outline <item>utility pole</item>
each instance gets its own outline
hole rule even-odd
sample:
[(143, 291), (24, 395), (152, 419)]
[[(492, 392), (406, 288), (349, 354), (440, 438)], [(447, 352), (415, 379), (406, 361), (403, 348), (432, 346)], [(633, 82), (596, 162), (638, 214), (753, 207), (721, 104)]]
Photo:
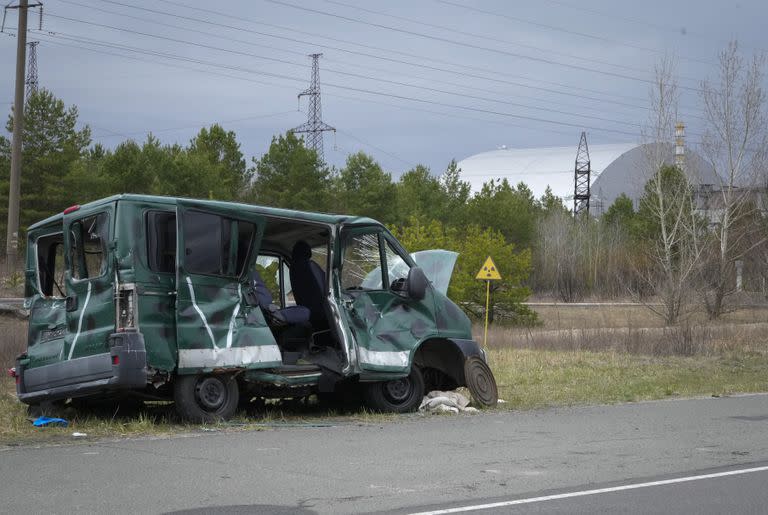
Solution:
[(574, 218), (578, 217), (580, 214), (585, 212), (589, 215), (590, 197), (590, 183), (591, 165), (586, 137), (586, 133), (582, 131), (575, 163), (574, 186)]
[(38, 76), (37, 53), (37, 48), (39, 44), (39, 41), (32, 41), (27, 44), (29, 50), (26, 79), (25, 83), (26, 87), (26, 91), (25, 95), (27, 99), (38, 90)]
[(312, 60), (312, 74), (310, 87), (298, 95), (299, 102), (302, 96), (309, 96), (308, 118), (307, 122), (290, 130), (294, 133), (307, 133), (306, 143), (307, 147), (315, 150), (320, 161), (324, 163), (323, 138), (323, 131), (331, 131), (336, 132), (335, 128), (323, 122), (322, 118), (319, 75), (319, 59), (323, 54), (318, 53), (309, 55)]
[(17, 55), (16, 67), (13, 129), (8, 216), (6, 247), (6, 253), (8, 264), (12, 266), (16, 262), (18, 251), (18, 242), (20, 199), (20, 185), (22, 150), (22, 143), (24, 108), (24, 94), (26, 47), (28, 0), (19, 0), (19, 5), (11, 8), (18, 8)]
[(19, 0), (18, 5), (12, 6), (10, 4), (5, 6), (2, 25), (0, 31), (4, 30), (5, 17), (9, 9), (18, 10), (17, 48), (15, 84), (15, 93), (13, 111), (14, 116), (13, 121), (11, 164), (6, 246), (6, 255), (9, 265), (14, 266), (18, 252), (18, 239), (19, 225), (22, 147), (24, 108), (24, 100), (27, 22), (29, 8), (40, 8), (39, 28), (42, 29), (42, 15), (43, 3), (37, 2), (30, 4), (28, 0)]

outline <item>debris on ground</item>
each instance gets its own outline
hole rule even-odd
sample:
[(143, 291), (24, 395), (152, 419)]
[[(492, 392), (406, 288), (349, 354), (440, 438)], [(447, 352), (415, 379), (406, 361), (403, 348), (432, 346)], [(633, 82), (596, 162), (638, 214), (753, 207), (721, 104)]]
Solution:
[(436, 390), (428, 393), (423, 399), (418, 412), (427, 413), (448, 413), (471, 412), (477, 412), (477, 409), (469, 406), (470, 400), (460, 393), (452, 391), (445, 392)]
[(68, 425), (68, 421), (64, 419), (60, 418), (56, 418), (41, 416), (36, 419), (32, 422), (35, 427), (52, 427), (50, 426), (67, 427)]
[(73, 438), (83, 438), (87, 437), (87, 433), (77, 432), (73, 432), (72, 435)]

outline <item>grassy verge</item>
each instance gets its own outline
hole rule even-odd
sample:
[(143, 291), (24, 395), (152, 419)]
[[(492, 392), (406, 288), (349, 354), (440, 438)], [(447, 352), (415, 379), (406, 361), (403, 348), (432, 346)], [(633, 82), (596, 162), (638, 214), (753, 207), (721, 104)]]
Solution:
[(676, 356), (652, 357), (613, 352), (569, 351), (549, 351), (525, 349), (497, 349), (490, 352), (490, 359), (498, 384), (500, 397), (506, 401), (503, 407), (513, 409), (527, 409), (545, 407), (660, 399), (677, 396), (722, 395), (740, 392), (768, 392), (768, 356), (761, 353), (731, 353), (715, 356), (680, 357)]
[[(678, 396), (723, 395), (739, 392), (755, 392), (768, 391), (768, 356), (760, 353), (732, 353), (714, 356), (680, 357), (676, 356), (650, 357), (617, 352), (557, 351), (506, 348), (491, 350), (488, 355), (499, 386), (500, 397), (506, 401), (498, 409), (529, 409), (545, 407), (660, 399)], [(85, 415), (72, 411), (67, 417), (71, 425), (66, 428), (34, 428), (28, 419), (24, 407), (16, 401), (11, 388), (6, 386), (0, 394), (0, 445), (71, 440), (73, 431), (87, 433), (89, 438), (148, 435), (159, 436), (189, 432), (225, 430), (257, 430), (286, 425), (305, 425), (343, 423), (378, 423), (395, 420), (397, 416), (373, 414), (364, 410), (342, 414), (326, 411), (313, 404), (295, 403), (272, 406), (265, 414), (253, 417), (241, 416), (231, 422), (208, 426), (193, 426), (176, 423), (170, 406), (151, 406), (132, 416), (120, 417)]]

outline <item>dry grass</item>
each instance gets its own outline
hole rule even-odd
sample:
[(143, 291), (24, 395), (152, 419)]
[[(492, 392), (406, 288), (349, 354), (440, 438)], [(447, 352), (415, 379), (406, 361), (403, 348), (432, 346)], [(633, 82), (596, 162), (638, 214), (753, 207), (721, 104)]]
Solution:
[[(768, 349), (768, 323), (754, 323), (746, 324), (725, 323), (721, 324), (689, 325), (666, 327), (620, 327), (549, 330), (539, 328), (529, 329), (494, 327), (489, 329), (487, 346), (492, 349), (505, 349), (510, 348), (540, 350), (579, 351), (603, 351), (622, 352), (636, 355), (667, 356), (719, 355), (728, 352), (762, 352)], [(482, 328), (476, 326), (475, 337), (482, 342)]]
[[(545, 305), (533, 305), (532, 308), (539, 316), (543, 329), (557, 330), (564, 329), (599, 329), (624, 327), (637, 328), (663, 327), (664, 323), (662, 318), (643, 305), (629, 303), (625, 304), (585, 305), (560, 303), (556, 303)], [(768, 305), (763, 306), (752, 305), (724, 315), (718, 324), (727, 323), (756, 323), (768, 321)], [(692, 313), (687, 321), (688, 325), (706, 325), (708, 322), (703, 312)]]
[[(542, 315), (544, 326), (528, 330), (493, 327), (489, 333), (489, 359), (497, 379), (501, 398), (507, 401), (501, 409), (529, 409), (539, 407), (658, 399), (673, 396), (720, 395), (736, 392), (768, 391), (768, 323), (764, 322), (765, 310), (755, 309), (732, 315), (729, 321), (664, 328), (643, 307), (559, 307)], [(192, 426), (179, 423), (170, 404), (153, 404), (129, 416), (97, 415), (70, 410), (63, 414), (71, 422), (68, 428), (34, 428), (27, 416), (25, 407), (16, 400), (11, 378), (0, 382), (0, 445), (52, 441), (71, 441), (73, 431), (87, 433), (90, 437), (117, 437), (137, 435), (162, 435), (201, 431), (259, 430), (287, 425), (307, 425), (357, 422), (375, 424), (395, 420), (396, 416), (375, 414), (365, 410), (342, 412), (330, 411), (311, 402), (287, 402), (269, 405), (267, 412), (253, 418), (243, 415), (228, 423), (209, 426)], [(0, 315), (0, 330), (3, 337), (0, 347), (0, 364), (6, 369), (26, 345), (26, 322)], [(478, 326), (475, 337), (482, 339), (482, 330)]]
[(657, 357), (640, 356), (617, 352), (562, 351), (537, 351), (526, 349), (496, 349), (489, 352), (491, 364), (496, 376), (500, 395), (507, 402), (504, 406), (516, 409), (526, 409), (550, 406), (621, 402), (659, 399), (677, 396), (717, 396), (740, 392), (768, 392), (768, 355), (755, 353), (730, 353), (718, 356), (681, 357), (677, 356)]

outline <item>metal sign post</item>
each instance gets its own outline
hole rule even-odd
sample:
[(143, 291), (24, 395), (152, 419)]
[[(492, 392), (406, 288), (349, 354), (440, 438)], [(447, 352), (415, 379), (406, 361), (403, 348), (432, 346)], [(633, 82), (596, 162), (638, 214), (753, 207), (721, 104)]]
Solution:
[(484, 350), (487, 346), (487, 335), (489, 315), (490, 305), (490, 287), (491, 281), (502, 279), (495, 264), (489, 255), (482, 267), (476, 275), (476, 279), (486, 281), (486, 299), (485, 318), (483, 344)]

